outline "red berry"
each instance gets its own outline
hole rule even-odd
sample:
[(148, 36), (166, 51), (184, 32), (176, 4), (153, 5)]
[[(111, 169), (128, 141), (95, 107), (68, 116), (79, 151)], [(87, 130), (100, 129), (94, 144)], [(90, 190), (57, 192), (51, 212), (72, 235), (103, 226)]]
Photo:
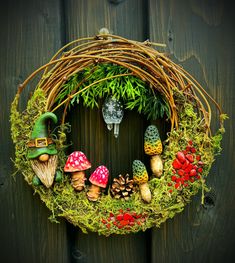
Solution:
[(137, 213), (135, 212), (133, 212), (132, 215), (135, 219), (137, 217)]
[(202, 177), (199, 175), (198, 174), (196, 178), (199, 179)]
[(119, 212), (122, 213), (123, 213), (123, 209), (120, 209)]
[(172, 164), (175, 169), (179, 169), (183, 166), (182, 165), (178, 159), (175, 159)]
[(198, 165), (204, 165), (204, 164), (201, 160), (200, 162), (199, 160)]
[(184, 186), (187, 187), (188, 187), (188, 183), (185, 183)]
[(194, 160), (194, 159), (193, 155), (189, 154), (187, 154), (186, 157), (189, 161), (190, 162), (192, 163)]
[(201, 167), (200, 167), (196, 170), (200, 173), (204, 172), (203, 171), (203, 168)]
[(108, 224), (106, 226), (109, 230), (111, 226), (112, 225)]
[(118, 214), (116, 217), (117, 220), (119, 221), (123, 220), (123, 214)]
[(187, 152), (191, 152), (191, 147), (189, 146), (187, 146), (186, 149)]
[(172, 182), (171, 184), (169, 181), (168, 186), (172, 186)]
[(179, 151), (176, 156), (178, 160), (182, 163), (184, 163), (186, 159), (185, 160), (185, 156), (184, 153)]
[(181, 178), (177, 178), (176, 181), (176, 183), (180, 183), (181, 182)]
[(129, 224), (129, 221), (127, 220), (121, 220), (120, 223), (122, 226), (125, 226)]
[(102, 223), (105, 224), (108, 222), (104, 219), (102, 219)]
[(185, 173), (185, 171), (181, 169), (179, 170), (178, 171), (178, 175), (183, 176)]
[(172, 193), (174, 191), (171, 189), (169, 189), (169, 192)]
[(110, 217), (114, 217), (114, 214), (112, 213), (110, 213)]
[(192, 146), (191, 151), (192, 153), (196, 153), (197, 150), (193, 147)]
[(175, 176), (173, 176), (171, 177), (172, 181), (176, 181), (177, 177)]
[(188, 144), (192, 146), (193, 143), (191, 139), (189, 142), (188, 140)]
[(178, 189), (180, 185), (179, 183), (176, 183), (175, 186), (176, 189)]
[(189, 164), (189, 162), (186, 158), (186, 160), (182, 167), (183, 170), (186, 169), (186, 168)]
[(190, 182), (194, 182), (194, 178), (192, 176), (190, 179)]
[(190, 172), (190, 176), (196, 176), (197, 174), (196, 170), (194, 169), (193, 168)]
[(185, 150), (182, 151), (185, 156), (188, 152)]
[(197, 161), (200, 161), (201, 160), (201, 156), (199, 155), (197, 155), (196, 158)]
[(189, 173), (193, 167), (193, 166), (190, 162), (189, 164), (185, 169), (185, 173)]
[(190, 180), (189, 179), (189, 174), (187, 174), (189, 173), (185, 174), (184, 179), (186, 181)]
[(125, 213), (123, 217), (123, 220), (132, 220), (130, 221), (134, 220), (134, 219), (131, 214), (127, 213)]

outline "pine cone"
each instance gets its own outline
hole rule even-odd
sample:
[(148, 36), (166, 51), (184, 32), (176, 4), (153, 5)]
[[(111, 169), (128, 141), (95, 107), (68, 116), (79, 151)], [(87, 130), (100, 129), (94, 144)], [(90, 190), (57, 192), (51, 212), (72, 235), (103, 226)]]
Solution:
[(128, 200), (131, 195), (134, 191), (134, 183), (132, 179), (129, 179), (129, 174), (127, 174), (124, 176), (120, 174), (118, 178), (114, 178), (113, 181), (110, 191), (113, 198), (120, 199), (122, 198), (126, 200)]

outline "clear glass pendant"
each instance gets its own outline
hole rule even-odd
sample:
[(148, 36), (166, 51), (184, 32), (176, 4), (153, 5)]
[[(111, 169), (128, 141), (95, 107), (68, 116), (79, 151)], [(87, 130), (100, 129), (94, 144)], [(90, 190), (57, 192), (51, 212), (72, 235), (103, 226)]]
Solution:
[(122, 104), (115, 98), (111, 96), (110, 96), (106, 98), (102, 108), (102, 112), (104, 120), (107, 125), (108, 130), (112, 130), (112, 129), (114, 125), (114, 136), (117, 138), (119, 134), (119, 124), (121, 123), (124, 113)]

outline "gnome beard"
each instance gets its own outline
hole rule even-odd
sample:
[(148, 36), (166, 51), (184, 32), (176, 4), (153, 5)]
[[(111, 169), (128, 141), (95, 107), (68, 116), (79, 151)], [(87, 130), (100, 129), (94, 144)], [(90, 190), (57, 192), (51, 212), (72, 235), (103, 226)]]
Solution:
[(35, 173), (41, 181), (47, 188), (51, 187), (51, 186), (53, 183), (56, 170), (58, 158), (57, 155), (49, 155), (49, 157), (48, 161), (43, 162), (38, 159), (32, 159), (31, 162), (32, 168)]

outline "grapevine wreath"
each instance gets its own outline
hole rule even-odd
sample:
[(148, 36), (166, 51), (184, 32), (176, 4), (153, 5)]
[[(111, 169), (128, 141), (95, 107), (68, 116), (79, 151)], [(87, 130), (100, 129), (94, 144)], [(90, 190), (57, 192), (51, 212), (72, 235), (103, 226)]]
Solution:
[[(158, 227), (169, 218), (182, 211), (191, 198), (201, 190), (203, 204), (205, 191), (210, 191), (206, 184), (206, 178), (216, 155), (221, 151), (220, 143), (224, 132), (223, 121), (226, 117), (218, 104), (200, 85), (195, 79), (180, 66), (171, 61), (165, 54), (156, 50), (157, 44), (146, 41), (142, 43), (109, 34), (75, 40), (66, 45), (55, 54), (49, 62), (32, 73), (19, 87), (11, 108), (11, 124), (12, 138), (15, 145), (15, 165), (52, 213), (50, 219), (56, 223), (58, 217), (63, 217), (76, 226), (80, 227), (83, 232), (94, 231), (107, 236), (111, 234), (125, 234), (147, 229), (154, 226)], [(127, 171), (126, 175), (115, 176), (114, 180), (108, 179), (109, 173), (108, 167), (102, 165), (89, 171), (91, 164), (88, 157), (78, 149), (68, 154), (66, 136), (72, 126), (66, 122), (66, 114), (72, 108), (82, 104), (86, 107), (100, 107), (103, 101), (102, 114), (109, 130), (114, 127), (114, 136), (118, 136), (119, 126), (125, 110), (136, 110), (151, 120), (162, 118), (169, 122), (171, 127), (166, 140), (162, 142), (156, 125), (149, 125), (144, 132), (143, 150), (149, 157), (149, 162), (145, 163), (141, 160), (133, 160), (132, 171)], [(36, 88), (29, 99), (25, 110), (19, 111), (19, 99), (24, 88), (37, 79)], [(217, 133), (213, 135), (210, 128), (212, 118), (210, 102), (219, 112), (219, 125)], [(86, 182), (85, 172), (89, 178)], [(107, 188), (106, 193), (101, 189)]]

